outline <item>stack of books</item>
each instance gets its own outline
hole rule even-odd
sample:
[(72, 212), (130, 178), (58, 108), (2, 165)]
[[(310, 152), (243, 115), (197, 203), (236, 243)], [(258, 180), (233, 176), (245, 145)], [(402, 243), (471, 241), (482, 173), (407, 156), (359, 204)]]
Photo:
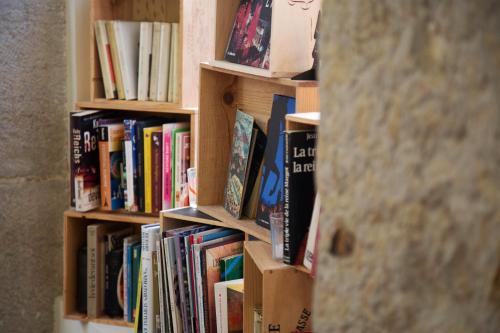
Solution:
[(189, 205), (187, 170), (190, 164), (190, 128), (188, 123), (153, 117), (145, 118), (116, 118), (111, 114), (94, 110), (75, 112), (71, 116), (71, 169), (72, 203), (77, 211), (86, 211), (96, 208), (107, 210), (125, 209), (132, 212), (157, 213), (161, 210)]
[(112, 21), (100, 20), (95, 22), (95, 34), (106, 99), (113, 99), (151, 101), (178, 103), (179, 99), (178, 67), (179, 23), (153, 22)]

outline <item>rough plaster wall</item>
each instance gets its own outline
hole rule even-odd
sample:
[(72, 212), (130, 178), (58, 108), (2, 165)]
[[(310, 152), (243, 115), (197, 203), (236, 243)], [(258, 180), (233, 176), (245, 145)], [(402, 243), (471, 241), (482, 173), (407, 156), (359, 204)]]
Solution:
[(319, 189), (324, 207), (321, 223), (320, 256), (315, 289), (315, 332), (500, 332), (500, 326), (500, 28), (500, 3), (494, 0), (449, 1), (336, 0), (323, 2), (321, 37), (321, 100), (322, 118), (319, 147)]
[(65, 7), (63, 0), (0, 0), (0, 255), (0, 332), (53, 332), (53, 303), (56, 296), (62, 293), (62, 212), (67, 204), (66, 151), (66, 96)]

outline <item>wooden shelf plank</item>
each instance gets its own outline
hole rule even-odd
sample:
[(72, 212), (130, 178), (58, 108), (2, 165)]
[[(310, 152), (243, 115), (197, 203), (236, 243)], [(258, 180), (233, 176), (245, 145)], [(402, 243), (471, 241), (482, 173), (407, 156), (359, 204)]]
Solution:
[(121, 110), (145, 112), (151, 112), (175, 114), (184, 114), (189, 115), (198, 113), (196, 108), (182, 108), (179, 104), (163, 102), (143, 101), (131, 100), (127, 101), (123, 100), (110, 100), (99, 98), (92, 101), (80, 101), (75, 103), (76, 108), (83, 109), (98, 109)]
[(164, 218), (168, 218), (173, 219), (193, 222), (195, 223), (210, 224), (220, 222), (215, 218), (211, 216), (206, 214), (199, 210), (195, 208), (187, 207), (180, 208), (176, 208), (167, 210), (161, 212), (161, 216)]
[(89, 319), (89, 323), (90, 322), (102, 324), (116, 326), (129, 327), (133, 328), (134, 327), (134, 323), (130, 323), (121, 319), (117, 318), (99, 317), (101, 318)]
[(269, 270), (288, 269), (294, 269), (303, 273), (310, 274), (310, 270), (302, 265), (290, 265), (286, 264), (281, 261), (272, 258), (272, 250), (271, 245), (261, 241), (245, 241), (245, 248), (261, 272)]
[(265, 76), (259, 75), (260, 72), (256, 69), (255, 74), (251, 74), (242, 72), (237, 70), (240, 65), (232, 64), (228, 62), (224, 61), (214, 61), (210, 64), (206, 63), (201, 63), (199, 67), (218, 72), (229, 74), (240, 77), (244, 77), (253, 79), (282, 85), (286, 86), (297, 87), (319, 87), (318, 81), (304, 80), (293, 80), (289, 78), (273, 78)]
[(269, 230), (260, 226), (256, 224), (254, 219), (251, 219), (244, 217), (240, 219), (236, 219), (229, 214), (224, 208), (223, 206), (217, 205), (212, 206), (199, 206), (198, 209), (203, 212), (217, 219), (219, 221), (211, 221), (209, 224), (230, 228), (237, 229), (261, 240), (267, 243), (271, 243), (270, 232)]
[(150, 215), (138, 213), (130, 213), (122, 210), (116, 211), (107, 211), (95, 210), (87, 212), (78, 212), (72, 209), (65, 211), (64, 215), (68, 217), (81, 218), (99, 220), (118, 222), (145, 224), (159, 223), (159, 216)]
[(318, 126), (320, 122), (320, 112), (303, 112), (305, 113), (300, 113), (290, 114), (286, 115), (286, 119), (288, 122), (292, 122), (301, 124)]

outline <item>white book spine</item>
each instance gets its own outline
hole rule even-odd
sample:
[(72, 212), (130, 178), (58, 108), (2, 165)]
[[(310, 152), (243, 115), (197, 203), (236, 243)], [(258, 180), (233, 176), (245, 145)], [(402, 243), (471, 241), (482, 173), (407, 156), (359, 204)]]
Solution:
[(310, 270), (313, 262), (316, 243), (317, 234), (319, 226), (320, 202), (319, 195), (316, 195), (311, 220), (306, 246), (305, 254), (304, 256), (303, 265)]
[(179, 30), (178, 23), (172, 23), (171, 30), (171, 34), (170, 59), (169, 83), (168, 86), (168, 102), (178, 103), (178, 54), (178, 32)]
[(171, 23), (161, 23), (160, 32), (160, 39), (159, 58), (158, 71), (157, 100), (166, 102), (167, 100), (169, 78), (170, 58), (171, 27)]
[(143, 333), (154, 333), (155, 321), (153, 310), (153, 305), (154, 299), (152, 294), (153, 290), (153, 277), (152, 254), (155, 249), (154, 233), (160, 230), (158, 226), (149, 225), (142, 227), (142, 233), (141, 237), (142, 241), (142, 247), (141, 258), (143, 275), (142, 285), (143, 329)]
[(165, 308), (166, 316), (168, 327), (168, 332), (172, 332), (172, 321), (171, 312), (170, 297), (169, 299), (170, 294), (169, 290), (171, 281), (170, 282), (170, 277), (168, 274), (168, 267), (169, 263), (168, 256), (168, 246), (167, 239), (165, 238), (161, 240), (163, 245), (162, 244), (163, 256), (163, 272), (165, 287)]
[(165, 323), (164, 300), (163, 280), (162, 263), (162, 251), (161, 240), (157, 238), (156, 243), (156, 249), (157, 249), (156, 253), (157, 257), (158, 273), (158, 282), (159, 294), (160, 316), (160, 321), (158, 326), (157, 324), (157, 328), (160, 327), (161, 333), (167, 333), (166, 330)]
[(228, 333), (227, 320), (227, 283), (216, 283), (214, 286), (214, 290), (216, 310), (217, 333)]
[(137, 76), (138, 58), (139, 38), (140, 28), (137, 22), (122, 22), (118, 21), (114, 23), (115, 29), (116, 42), (120, 60), (120, 67), (124, 89), (125, 97), (126, 100), (132, 100), (137, 98)]
[(150, 73), (152, 50), (153, 26), (152, 22), (141, 22), (140, 31), (140, 40), (139, 61), (138, 84), (138, 100), (147, 101), (149, 98), (149, 85)]
[(154, 22), (153, 24), (152, 57), (150, 79), (149, 96), (150, 100), (155, 101), (157, 100), (158, 82), (158, 76), (160, 49), (161, 25), (162, 24), (158, 22)]

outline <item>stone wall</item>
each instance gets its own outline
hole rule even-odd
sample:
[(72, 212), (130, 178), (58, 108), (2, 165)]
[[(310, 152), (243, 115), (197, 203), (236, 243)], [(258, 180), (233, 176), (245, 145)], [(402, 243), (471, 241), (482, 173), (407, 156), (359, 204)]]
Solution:
[(64, 0), (1, 0), (0, 5), (0, 313), (0, 332), (10, 333), (21, 332), (53, 332), (53, 310), (54, 298), (62, 293), (62, 213), (68, 202), (67, 198), (66, 121), (66, 58), (65, 49), (66, 37)]
[(323, 2), (320, 51), (321, 59), (321, 102), (322, 118), (318, 151), (319, 185), (322, 201), (320, 255), (315, 290), (315, 332), (500, 332), (500, 12), (500, 2), (491, 0), (465, 1), (439, 1), (337, 0)]

